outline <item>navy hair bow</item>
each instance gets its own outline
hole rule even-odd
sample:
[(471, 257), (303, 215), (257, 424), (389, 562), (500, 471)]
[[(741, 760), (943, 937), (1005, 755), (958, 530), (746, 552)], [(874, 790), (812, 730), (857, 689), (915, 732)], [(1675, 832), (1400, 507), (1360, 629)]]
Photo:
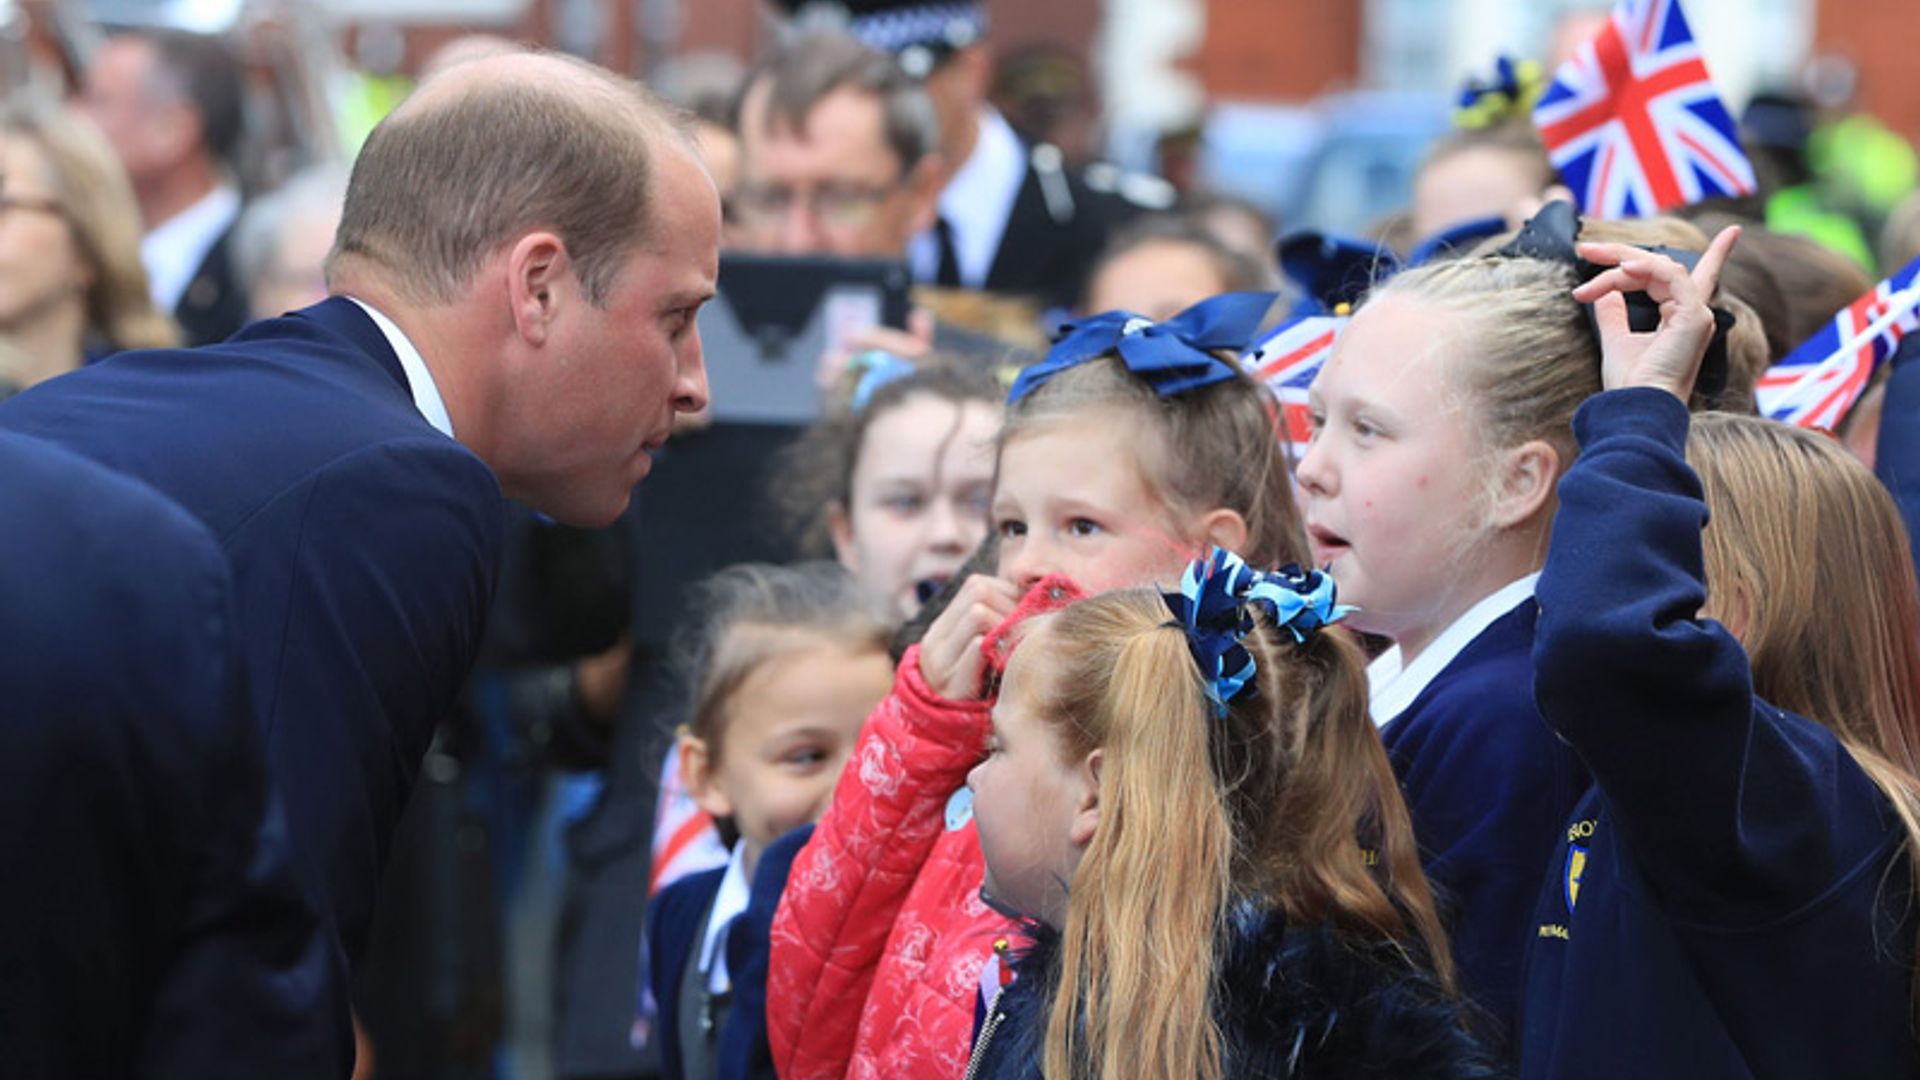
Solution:
[(1547, 86), (1544, 70), (1536, 60), (1517, 60), (1503, 54), (1498, 59), (1491, 79), (1470, 78), (1461, 91), (1453, 117), (1454, 126), (1463, 129), (1483, 129), (1510, 120), (1529, 116)]
[[(1576, 250), (1583, 224), (1571, 203), (1558, 198), (1544, 205), (1522, 228), (1513, 240), (1492, 254), (1502, 257), (1525, 257), (1571, 265), (1581, 283), (1590, 280), (1607, 269), (1581, 258)], [(1715, 408), (1728, 383), (1727, 336), (1735, 321), (1726, 309), (1712, 307), (1716, 328), (1696, 381), (1696, 390)], [(1631, 331), (1644, 334), (1657, 328), (1661, 319), (1660, 305), (1643, 291), (1623, 294)], [(1663, 246), (1642, 246), (1643, 250), (1666, 256), (1691, 271), (1701, 258), (1699, 253)], [(1600, 332), (1593, 305), (1584, 305), (1596, 345), (1600, 344)]]
[(1252, 656), (1241, 642), (1253, 628), (1253, 608), (1261, 608), (1275, 625), (1289, 629), (1297, 642), (1355, 609), (1337, 604), (1334, 580), (1324, 573), (1291, 565), (1270, 573), (1253, 570), (1237, 555), (1216, 547), (1209, 555), (1188, 565), (1179, 592), (1162, 593), (1167, 605), (1187, 634), (1189, 647), (1204, 676), (1207, 695), (1216, 716), (1225, 716), (1228, 704), (1252, 682), (1257, 669)]
[(1212, 350), (1225, 350), (1237, 355), (1249, 347), (1278, 294), (1263, 292), (1235, 292), (1206, 299), (1162, 323), (1125, 311), (1106, 312), (1066, 325), (1044, 359), (1020, 372), (1010, 391), (1008, 402), (1016, 402), (1064, 370), (1109, 354), (1118, 354), (1131, 372), (1148, 382), (1161, 397), (1234, 378), (1241, 370), (1232, 362), (1220, 359)]

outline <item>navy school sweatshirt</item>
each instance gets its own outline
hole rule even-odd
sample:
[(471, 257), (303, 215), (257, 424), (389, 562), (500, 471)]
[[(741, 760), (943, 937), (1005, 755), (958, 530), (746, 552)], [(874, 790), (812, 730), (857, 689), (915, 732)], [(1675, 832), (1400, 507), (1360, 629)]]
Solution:
[(1495, 1046), (1510, 1042), (1521, 989), (1522, 971), (1540, 879), (1564, 821), (1590, 783), (1578, 757), (1546, 727), (1533, 705), (1531, 657), (1537, 607), (1530, 598), (1489, 625), (1433, 679), (1406, 709), (1382, 730), (1382, 738), (1406, 798), (1425, 870), (1434, 887), (1448, 928), (1462, 991), (1499, 1027), (1481, 1032)]
[(1523, 1078), (1910, 1077), (1920, 1062), (1909, 1018), (1915, 928), (1902, 830), (1885, 799), (1830, 732), (1754, 697), (1747, 655), (1728, 630), (1697, 615), (1706, 597), (1700, 534), (1707, 518), (1699, 482), (1683, 459), (1689, 416), (1680, 401), (1659, 390), (1605, 392), (1582, 405), (1574, 426), (1584, 451), (1559, 487), (1561, 503), (1537, 596), (1541, 607), (1535, 643), (1536, 691), (1542, 715), (1586, 760), (1596, 784), (1564, 829), (1551, 872), (1539, 898), (1521, 1016)]

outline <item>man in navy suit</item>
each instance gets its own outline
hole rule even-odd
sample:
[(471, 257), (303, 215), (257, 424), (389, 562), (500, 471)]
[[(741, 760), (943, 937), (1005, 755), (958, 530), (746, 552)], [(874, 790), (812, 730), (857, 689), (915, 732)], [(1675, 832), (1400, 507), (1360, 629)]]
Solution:
[(571, 525), (604, 526), (620, 514), (678, 413), (703, 409), (708, 394), (694, 316), (715, 288), (720, 201), (680, 123), (637, 86), (586, 63), (552, 55), (516, 54), (471, 61), (434, 78), (374, 131), (356, 162), (328, 271), (332, 299), (199, 350), (128, 353), (34, 388), (0, 406), (0, 428), (37, 435), (149, 483), (205, 523), (231, 561), (250, 692), (266, 734), (269, 772), (285, 794), (293, 854), (349, 958), (362, 947), (386, 845), (436, 723), (451, 707), (478, 647), (500, 560), (504, 494)]
[(320, 922), (294, 878), (280, 809), (265, 770), (259, 732), (245, 698), (227, 562), (207, 528), (147, 487), (33, 438), (0, 433), (0, 643), (0, 967), (0, 1074), (23, 1077), (193, 1076), (234, 1077), (339, 1075), (349, 1016)]

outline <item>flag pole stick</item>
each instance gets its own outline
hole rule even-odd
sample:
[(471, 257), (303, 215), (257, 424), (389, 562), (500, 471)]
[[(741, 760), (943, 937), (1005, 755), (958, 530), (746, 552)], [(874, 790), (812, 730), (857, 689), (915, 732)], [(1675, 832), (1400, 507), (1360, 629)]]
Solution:
[(1819, 377), (1840, 366), (1857, 351), (1901, 321), (1915, 317), (1915, 308), (1920, 306), (1920, 278), (1915, 283), (1889, 296), (1889, 308), (1885, 313), (1846, 341), (1820, 362), (1807, 370), (1788, 388), (1766, 405), (1765, 412), (1770, 414), (1802, 403), (1801, 399), (1817, 392)]

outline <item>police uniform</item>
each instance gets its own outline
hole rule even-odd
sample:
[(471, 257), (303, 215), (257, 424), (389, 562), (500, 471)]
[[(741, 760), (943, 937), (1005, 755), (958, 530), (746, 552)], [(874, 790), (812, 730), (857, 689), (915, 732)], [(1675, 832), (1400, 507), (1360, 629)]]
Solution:
[[(1078, 300), (1088, 271), (1118, 225), (1139, 212), (1172, 208), (1177, 193), (1165, 181), (1103, 163), (1070, 168), (1057, 146), (1024, 143), (994, 108), (982, 105), (977, 143), (967, 161), (948, 164), (954, 171), (939, 201), (937, 223), (910, 241), (908, 256), (917, 281), (1026, 296), (1049, 305), (1070, 306)], [(894, 55), (909, 74), (925, 78), (948, 54), (976, 43), (985, 32), (985, 14), (981, 3), (919, 0), (857, 0), (823, 5), (815, 0), (775, 0), (787, 12), (837, 7), (844, 16), (846, 31), (870, 47)]]

